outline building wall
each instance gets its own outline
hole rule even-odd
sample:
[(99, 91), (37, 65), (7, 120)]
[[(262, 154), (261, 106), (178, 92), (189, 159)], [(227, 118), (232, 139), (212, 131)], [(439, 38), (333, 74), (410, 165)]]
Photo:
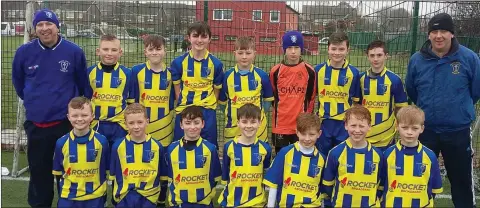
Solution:
[[(291, 29), (298, 28), (298, 15), (287, 9), (286, 2), (214, 2), (210, 1), (208, 4), (208, 23), (212, 30), (212, 41), (209, 50), (213, 52), (228, 52), (234, 50), (234, 37), (247, 36), (254, 37), (256, 42), (256, 47), (257, 53), (264, 54), (282, 54), (281, 38), (287, 28)], [(214, 20), (214, 10), (218, 9), (232, 9), (232, 16), (231, 20)], [(196, 7), (196, 16), (198, 21), (204, 21), (204, 2), (197, 2)], [(270, 10), (280, 11), (280, 17), (279, 22), (270, 22)], [(253, 10), (262, 10), (261, 22), (252, 20), (253, 16)]]

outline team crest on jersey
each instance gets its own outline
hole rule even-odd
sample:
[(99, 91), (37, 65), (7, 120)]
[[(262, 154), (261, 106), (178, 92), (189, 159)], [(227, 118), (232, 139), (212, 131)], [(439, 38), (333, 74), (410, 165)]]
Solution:
[(387, 93), (388, 89), (388, 85), (384, 84), (380, 85), (380, 86), (383, 91), (382, 90), (382, 94), (383, 94)]
[(151, 150), (153, 151), (149, 151), (148, 157), (150, 162), (151, 161), (154, 159), (155, 155), (155, 151)]
[(426, 171), (427, 167), (427, 164), (425, 163), (417, 163), (418, 167), (419, 165), (419, 170), (421, 171), (421, 175), (424, 175)]
[(378, 164), (378, 163), (370, 161), (368, 162), (371, 170), (371, 173), (373, 173), (377, 170)]
[(258, 80), (252, 80), (250, 81), (251, 83), (255, 88), (255, 89), (258, 88), (259, 83)]
[(296, 43), (297, 39), (298, 38), (294, 35), (291, 35), (290, 38), (292, 42), (292, 43)]
[(322, 167), (321, 166), (313, 165), (312, 165), (314, 169), (314, 175), (315, 177), (319, 175), (321, 171)]
[(452, 70), (452, 74), (456, 74), (455, 75), (460, 73), (460, 71), (461, 63), (457, 61), (451, 63)]
[(119, 77), (115, 77), (114, 80), (114, 81), (117, 86), (120, 86), (122, 83), (123, 79)]
[(257, 165), (261, 163), (263, 159), (264, 155), (265, 154), (258, 153), (254, 153), (253, 156), (253, 158), (257, 159), (255, 160), (255, 164), (252, 165)]
[(212, 70), (211, 69), (207, 67), (203, 67), (202, 69), (205, 73), (205, 76), (209, 76)]
[(343, 81), (345, 86), (346, 85), (347, 85), (349, 81), (349, 77), (344, 77)]
[(60, 67), (60, 71), (64, 72), (68, 72), (68, 68), (70, 64), (71, 63), (66, 60), (62, 60), (57, 63), (59, 63), (61, 68)]

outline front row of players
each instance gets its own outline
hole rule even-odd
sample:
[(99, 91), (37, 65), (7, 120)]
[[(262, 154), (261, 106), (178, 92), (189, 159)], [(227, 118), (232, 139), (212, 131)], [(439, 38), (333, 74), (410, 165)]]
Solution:
[[(216, 146), (200, 136), (204, 121), (201, 107), (191, 106), (184, 109), (180, 115), (180, 125), (184, 132), (184, 137), (165, 148), (146, 131), (148, 120), (145, 108), (136, 102), (125, 109), (125, 123), (128, 130), (128, 135), (116, 141), (110, 150), (107, 138), (88, 127), (94, 116), (91, 102), (87, 98), (78, 97), (71, 100), (68, 107), (68, 118), (74, 128), (71, 132), (58, 140), (55, 149), (53, 174), (59, 178), (59, 194), (58, 207), (104, 207), (108, 180), (113, 180), (113, 199), (115, 207), (154, 207), (165, 199), (168, 190), (168, 203), (174, 207), (213, 207), (212, 200), (216, 194), (216, 186), (220, 179), (225, 186), (217, 201), (221, 207), (255, 207), (259, 206), (276, 207), (318, 207), (323, 203), (327, 207), (370, 207), (378, 204), (384, 207), (418, 207), (433, 206), (433, 198), (443, 190), (438, 163), (434, 153), (419, 142), (418, 137), (423, 130), (424, 112), (413, 105), (401, 108), (398, 113), (396, 126), (400, 135), (400, 141), (382, 153), (365, 139), (371, 125), (371, 114), (364, 106), (356, 105), (347, 110), (344, 121), (349, 138), (332, 149), (326, 158), (314, 145), (322, 132), (320, 119), (315, 114), (302, 113), (296, 119), (298, 142), (282, 148), (271, 163), (272, 150), (268, 143), (259, 140), (256, 133), (261, 123), (262, 110), (253, 104), (246, 104), (237, 110), (238, 125), (241, 134), (225, 144), (223, 150), (223, 165), (221, 165)], [(161, 187), (162, 181), (168, 181), (168, 187)], [(264, 185), (269, 187), (268, 195)]]

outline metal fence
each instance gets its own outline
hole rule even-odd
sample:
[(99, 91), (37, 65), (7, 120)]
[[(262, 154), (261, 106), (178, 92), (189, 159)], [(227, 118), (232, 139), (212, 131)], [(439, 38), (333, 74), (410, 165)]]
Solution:
[[(349, 34), (351, 49), (348, 58), (351, 64), (363, 71), (370, 68), (364, 52), (369, 42), (378, 39), (387, 41), (390, 57), (387, 62), (387, 67), (404, 78), (409, 57), (420, 48), (426, 39), (427, 22), (435, 13), (446, 12), (453, 16), (456, 26), (456, 36), (462, 44), (476, 52), (480, 52), (480, 38), (476, 37), (480, 31), (480, 2), (422, 2), (400, 1), (330, 1), (326, 2), (316, 1), (259, 2), (231, 1), (210, 2), (206, 1), (167, 1), (130, 2), (120, 1), (42, 1), (31, 4), (35, 10), (41, 8), (49, 8), (57, 14), (61, 23), (61, 32), (63, 36), (81, 46), (85, 51), (89, 66), (99, 60), (95, 53), (99, 36), (107, 33), (116, 35), (120, 39), (124, 54), (120, 62), (129, 68), (144, 61), (142, 37), (148, 34), (159, 34), (167, 39), (167, 63), (184, 51), (186, 46), (185, 37), (187, 25), (195, 21), (207, 21), (212, 29), (212, 40), (209, 50), (223, 61), (227, 68), (234, 66), (233, 43), (240, 36), (254, 36), (258, 53), (255, 64), (266, 71), (282, 60), (281, 37), (286, 30), (301, 30), (305, 39), (305, 53), (302, 58), (314, 66), (326, 60), (326, 37), (336, 31), (345, 31)], [(16, 139), (20, 137), (20, 146), (24, 148), (26, 144), (26, 136), (16, 133), (17, 114), (18, 99), (11, 83), (11, 64), (15, 51), (23, 42), (23, 34), (27, 31), (24, 26), (27, 14), (25, 1), (2, 1), (1, 72), (2, 76), (1, 93), (1, 117), (2, 149), (11, 149)], [(223, 141), (224, 114), (217, 110), (219, 141)], [(480, 135), (476, 134), (473, 141), (475, 150), (480, 150)], [(480, 113), (479, 104), (476, 113)]]

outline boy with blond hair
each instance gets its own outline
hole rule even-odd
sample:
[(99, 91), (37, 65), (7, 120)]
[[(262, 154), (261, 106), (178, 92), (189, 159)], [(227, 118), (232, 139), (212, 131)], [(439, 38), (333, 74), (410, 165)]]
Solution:
[(262, 141), (268, 141), (267, 120), (264, 113), (269, 110), (271, 103), (274, 98), (271, 84), (267, 73), (261, 69), (253, 65), (256, 53), (255, 48), (255, 42), (253, 38), (249, 37), (241, 37), (236, 40), (234, 53), (237, 64), (233, 67), (225, 72), (225, 75), (222, 86), (222, 90), (219, 97), (219, 102), (222, 106), (226, 104), (225, 113), (225, 128), (224, 132), (225, 140), (228, 141), (241, 134), (238, 127), (238, 123), (237, 112), (239, 108), (248, 103), (251, 103), (260, 108), (262, 112), (261, 113), (260, 126), (257, 132), (257, 137)]
[(435, 194), (439, 194), (443, 191), (439, 165), (435, 153), (431, 150), (421, 144), (418, 139), (424, 128), (425, 114), (421, 109), (415, 106), (407, 106), (401, 108), (397, 114), (397, 122), (396, 127), (400, 136), (400, 140), (395, 145), (388, 148), (384, 153), (383, 166), (382, 171), (383, 195), (381, 205), (383, 207), (433, 207)]
[(108, 139), (110, 146), (112, 146), (116, 139), (124, 137), (127, 133), (123, 113), (128, 103), (134, 103), (131, 90), (131, 70), (119, 63), (118, 60), (122, 55), (123, 52), (120, 44), (120, 40), (114, 35), (102, 35), (100, 39), (99, 48), (96, 49), (96, 54), (100, 57), (100, 61), (88, 68), (89, 81), (89, 85), (86, 90), (86, 97), (91, 98), (94, 109), (94, 119), (92, 123), (92, 128), (96, 131), (103, 135)]
[(238, 125), (241, 135), (236, 137), (225, 144), (223, 149), (222, 184), (226, 185), (218, 200), (219, 204), (223, 207), (264, 207), (266, 200), (266, 192), (262, 183), (264, 174), (264, 170), (270, 166), (271, 156), (272, 151), (269, 144), (259, 139), (257, 133), (263, 113), (259, 107), (248, 102), (237, 110)]
[(281, 149), (277, 154), (271, 166), (267, 171), (264, 181), (264, 184), (270, 188), (268, 198), (267, 207), (320, 207), (322, 204), (322, 196), (320, 195), (322, 174), (325, 166), (325, 156), (316, 148), (315, 143), (321, 133), (321, 121), (314, 113), (301, 113), (296, 119), (296, 134), (300, 140)]
[(325, 195), (325, 207), (371, 207), (377, 205), (377, 197), (382, 189), (379, 185), (380, 177), (380, 167), (382, 160), (382, 154), (378, 149), (374, 147), (366, 140), (366, 136), (371, 127), (371, 115), (368, 109), (360, 105), (355, 105), (346, 111), (344, 118), (345, 123), (344, 127), (348, 133), (349, 137), (343, 142), (333, 148), (328, 155), (323, 180), (324, 190), (322, 191)]

